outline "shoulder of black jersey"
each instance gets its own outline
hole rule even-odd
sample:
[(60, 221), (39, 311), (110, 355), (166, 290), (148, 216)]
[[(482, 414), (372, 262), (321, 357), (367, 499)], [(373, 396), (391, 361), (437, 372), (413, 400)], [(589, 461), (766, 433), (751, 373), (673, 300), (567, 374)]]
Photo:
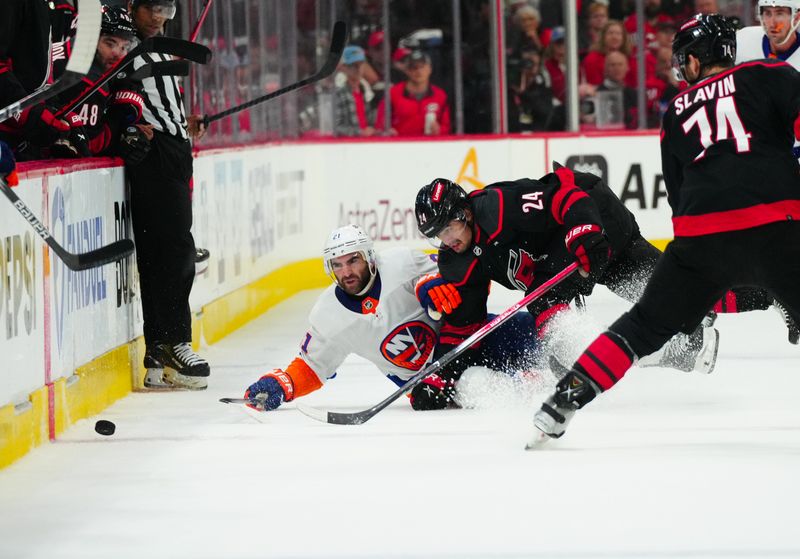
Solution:
[(445, 249), (440, 251), (438, 255), (438, 268), (442, 278), (458, 287), (466, 285), (477, 277), (478, 258), (471, 251), (460, 254), (453, 251)]
[(494, 183), (479, 191), (471, 193), (470, 198), (474, 221), (480, 230), (476, 235), (476, 242), (488, 242), (501, 233), (503, 226), (503, 216), (505, 209), (505, 191), (508, 183)]

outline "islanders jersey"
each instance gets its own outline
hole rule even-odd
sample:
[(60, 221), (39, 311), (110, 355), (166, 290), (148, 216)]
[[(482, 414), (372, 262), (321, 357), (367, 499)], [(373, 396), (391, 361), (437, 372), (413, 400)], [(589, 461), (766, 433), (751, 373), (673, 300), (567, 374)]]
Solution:
[(736, 64), (743, 62), (768, 58), (775, 58), (787, 62), (796, 69), (800, 69), (800, 35), (791, 48), (785, 52), (781, 53), (773, 54), (767, 38), (761, 26), (749, 26), (737, 31), (736, 42), (737, 40)]
[(310, 327), (301, 346), (301, 357), (323, 382), (331, 377), (349, 354), (355, 354), (368, 360), (395, 383), (401, 385), (415, 374), (426, 364), (433, 352), (440, 324), (429, 317), (416, 298), (415, 287), (417, 280), (423, 275), (437, 272), (436, 256), (406, 248), (393, 248), (379, 253), (376, 258), (378, 273), (368, 293), (360, 297), (349, 296), (337, 285), (333, 285), (324, 291), (310, 313)]

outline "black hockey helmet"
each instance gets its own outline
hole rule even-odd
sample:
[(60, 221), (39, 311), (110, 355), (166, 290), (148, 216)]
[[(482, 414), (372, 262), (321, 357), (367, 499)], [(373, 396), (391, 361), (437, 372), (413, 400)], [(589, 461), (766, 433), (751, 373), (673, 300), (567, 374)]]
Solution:
[(428, 238), (433, 238), (454, 219), (467, 220), (464, 210), (468, 205), (467, 194), (461, 186), (447, 179), (437, 178), (420, 189), (417, 195), (415, 205), (415, 212), (419, 231)]
[(697, 58), (702, 66), (714, 65), (729, 66), (734, 65), (736, 54), (736, 27), (728, 18), (719, 14), (697, 14), (682, 24), (675, 36), (672, 45), (673, 56), (672, 61), (675, 72), (679, 79), (685, 79), (685, 66), (690, 54)]
[(134, 39), (137, 33), (135, 25), (128, 12), (124, 9), (119, 7), (102, 6), (101, 34), (114, 36), (129, 39)]

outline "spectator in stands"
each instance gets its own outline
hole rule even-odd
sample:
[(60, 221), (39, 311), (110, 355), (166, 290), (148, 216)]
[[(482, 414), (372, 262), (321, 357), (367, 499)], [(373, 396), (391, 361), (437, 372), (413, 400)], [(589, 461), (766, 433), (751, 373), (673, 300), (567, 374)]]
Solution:
[[(644, 10), (645, 14), (644, 45), (654, 56), (659, 48), (656, 38), (657, 24), (671, 21), (671, 18), (662, 12), (661, 7), (661, 0), (645, 0)], [(635, 44), (636, 39), (637, 23), (635, 11), (627, 17), (624, 22), (625, 29), (632, 38)]]
[[(618, 51), (607, 53), (605, 60), (604, 81), (597, 89), (597, 106), (603, 97), (602, 92), (620, 92), (620, 97), (622, 113), (618, 118), (609, 118), (610, 122), (621, 121), (626, 129), (634, 129), (638, 126), (637, 109), (637, 96), (636, 91), (626, 85), (626, 77), (629, 71), (629, 57)], [(604, 109), (597, 107), (598, 111)]]
[(631, 57), (632, 45), (629, 36), (622, 23), (616, 20), (609, 20), (601, 31), (599, 39), (581, 63), (581, 69), (583, 77), (583, 81), (591, 85), (598, 86), (603, 82), (605, 70), (605, 58), (609, 52), (620, 52), (627, 57)]
[(565, 122), (563, 105), (554, 95), (550, 85), (550, 78), (547, 72), (543, 69), (541, 53), (535, 49), (530, 48), (523, 51), (520, 56), (520, 69), (518, 82), (509, 86), (512, 101), (510, 105), (509, 126), (511, 132), (563, 130)]
[(551, 33), (550, 40), (544, 52), (544, 67), (549, 76), (552, 91), (555, 98), (564, 103), (565, 99), (566, 77), (565, 78), (566, 61), (565, 31), (563, 27), (554, 27)]
[(409, 49), (398, 47), (391, 55), (391, 63), (388, 80), (384, 66), (384, 32), (380, 30), (372, 33), (367, 41), (366, 56), (366, 61), (362, 66), (362, 77), (368, 82), (374, 93), (372, 105), (375, 109), (391, 83), (398, 83), (406, 79), (404, 59), (411, 53)]
[(600, 2), (592, 2), (588, 7), (584, 26), (581, 27), (581, 31), (579, 35), (579, 49), (581, 57), (585, 56), (593, 45), (599, 43), (601, 33), (609, 18), (607, 5)]
[(373, 94), (369, 84), (361, 75), (362, 67), (366, 59), (364, 50), (360, 47), (351, 44), (344, 49), (340, 69), (346, 77), (346, 82), (342, 85), (337, 87), (334, 94), (334, 134), (338, 136), (370, 136), (374, 134), (374, 129), (370, 123), (374, 122), (374, 112), (371, 108), (371, 102)]
[[(390, 91), (391, 113), (391, 128), (388, 134), (405, 136), (422, 135), (445, 135), (450, 134), (451, 125), (447, 94), (442, 89), (430, 83), (432, 68), (430, 57), (421, 50), (415, 50), (408, 56), (407, 67), (408, 80), (392, 86)], [(379, 103), (375, 125), (376, 129), (383, 130), (386, 98)]]
[(516, 10), (512, 18), (512, 22), (517, 32), (517, 36), (516, 43), (512, 45), (514, 51), (520, 52), (524, 49), (532, 47), (540, 51), (544, 48), (540, 35), (540, 29), (541, 17), (537, 9), (529, 5), (524, 5)]
[(669, 21), (665, 22), (662, 22), (657, 25), (656, 32), (656, 39), (659, 46), (656, 57), (663, 47), (671, 50), (672, 42), (676, 32), (677, 28), (674, 22)]
[(656, 71), (656, 77), (662, 85), (658, 92), (658, 97), (655, 110), (657, 119), (660, 123), (661, 118), (668, 108), (671, 101), (681, 91), (681, 83), (675, 76), (672, 66), (672, 51), (671, 47), (662, 47), (659, 51), (657, 56)]
[(706, 15), (714, 13), (719, 13), (719, 8), (717, 0), (694, 0), (693, 4), (694, 6), (694, 14), (702, 14)]

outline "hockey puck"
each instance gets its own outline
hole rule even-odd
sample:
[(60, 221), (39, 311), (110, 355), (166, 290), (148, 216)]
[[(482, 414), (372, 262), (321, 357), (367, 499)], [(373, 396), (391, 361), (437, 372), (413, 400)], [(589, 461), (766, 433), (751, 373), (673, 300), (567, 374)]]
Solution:
[(98, 420), (95, 425), (95, 431), (99, 434), (106, 436), (110, 436), (114, 434), (116, 427), (114, 423), (110, 421), (106, 420)]

